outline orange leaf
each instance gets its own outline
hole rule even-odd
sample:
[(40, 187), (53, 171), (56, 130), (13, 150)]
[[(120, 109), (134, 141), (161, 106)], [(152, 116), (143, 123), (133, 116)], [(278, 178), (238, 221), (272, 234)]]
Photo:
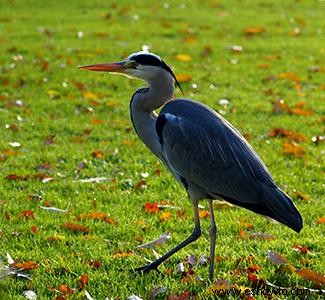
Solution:
[(293, 246), (293, 249), (297, 251), (299, 251), (303, 254), (306, 254), (311, 251), (306, 247), (301, 246), (300, 244), (297, 244)]
[(100, 150), (94, 150), (92, 153), (92, 157), (98, 159), (100, 159), (104, 157), (104, 153)]
[(283, 145), (283, 152), (288, 155), (293, 155), (297, 157), (302, 157), (305, 153), (305, 152), (304, 148), (295, 142), (293, 142), (285, 141)]
[(19, 263), (19, 262), (14, 264), (14, 267), (18, 269), (26, 270), (30, 270), (38, 268), (39, 266), (36, 262), (32, 261), (26, 261), (28, 262)]
[(61, 284), (58, 288), (59, 291), (64, 295), (72, 295), (74, 294), (74, 290), (68, 286), (64, 284)]
[(159, 219), (161, 222), (165, 221), (171, 217), (171, 212), (164, 212), (160, 214)]
[(26, 217), (27, 218), (36, 218), (34, 216), (34, 212), (30, 210), (26, 210), (21, 212), (22, 216)]
[(325, 217), (323, 217), (319, 218), (316, 222), (316, 224), (324, 224), (325, 222)]
[(140, 180), (134, 187), (135, 190), (137, 191), (145, 189), (147, 185), (146, 186), (146, 181), (144, 180)]
[(178, 54), (177, 56), (176, 54), (176, 59), (183, 62), (188, 62), (192, 60), (192, 57), (190, 55), (184, 54)]
[(84, 97), (88, 99), (97, 99), (98, 97), (97, 95), (89, 91), (85, 91), (83, 94)]
[(199, 217), (202, 218), (209, 218), (210, 214), (209, 215), (209, 211), (205, 210), (200, 210), (199, 213)]
[(248, 281), (250, 281), (254, 287), (265, 286), (266, 286), (266, 283), (264, 279), (261, 279), (257, 277), (258, 276), (252, 273), (248, 273), (247, 277)]
[(265, 28), (261, 27), (249, 27), (245, 29), (244, 30), (245, 35), (249, 36), (256, 35), (263, 33), (266, 31)]
[(158, 203), (145, 203), (144, 208), (147, 213), (158, 213), (159, 210)]
[(90, 231), (91, 230), (82, 225), (74, 223), (68, 222), (66, 223), (61, 225), (62, 228), (69, 230), (76, 233), (78, 232), (89, 233)]
[(89, 122), (93, 125), (100, 125), (105, 123), (105, 121), (100, 119), (94, 118)]
[(282, 128), (277, 128), (273, 129), (268, 133), (269, 137), (285, 137), (289, 139), (290, 140), (297, 142), (304, 142), (308, 140), (308, 139), (304, 134), (292, 131)]
[(89, 278), (87, 274), (83, 274), (80, 278), (79, 281), (81, 290), (82, 289), (84, 289), (89, 280)]
[(305, 116), (309, 116), (314, 114), (314, 112), (309, 110), (307, 110), (300, 108), (290, 108), (290, 113), (296, 115)]
[(302, 81), (300, 79), (295, 73), (291, 72), (286, 72), (278, 74), (278, 78), (281, 79), (286, 79), (294, 82), (298, 82)]
[(37, 233), (38, 232), (38, 228), (35, 226), (31, 226), (31, 232), (33, 233)]
[(109, 217), (106, 213), (98, 212), (88, 212), (90, 213), (80, 214), (77, 218), (78, 220), (89, 219), (105, 221), (106, 223), (115, 224), (117, 223), (117, 221)]
[(307, 280), (312, 281), (317, 284), (321, 285), (325, 284), (325, 275), (318, 273), (308, 269), (300, 269), (302, 270), (297, 270), (296, 273), (303, 278)]
[(176, 75), (176, 77), (177, 81), (181, 83), (182, 82), (188, 82), (192, 80), (192, 76), (188, 74), (180, 74)]
[(104, 264), (100, 261), (96, 260), (92, 260), (89, 262), (89, 267), (90, 265), (93, 269), (97, 269), (99, 268)]

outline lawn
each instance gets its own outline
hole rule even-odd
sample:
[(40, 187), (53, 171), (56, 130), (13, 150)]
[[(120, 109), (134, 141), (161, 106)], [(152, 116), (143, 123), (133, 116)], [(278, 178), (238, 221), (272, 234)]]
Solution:
[[(324, 289), (325, 251), (324, 159), (325, 41), (324, 1), (273, 1), (269, 0), (156, 2), (150, 1), (80, 1), (0, 0), (0, 283), (0, 299), (25, 299), (24, 290), (34, 291), (40, 299), (85, 299), (126, 299), (133, 294), (143, 299), (220, 299), (212, 292), (227, 288), (270, 288), (270, 284), (287, 288)], [(304, 227), (300, 234), (246, 210), (215, 203), (215, 212), (218, 229), (214, 284), (208, 280), (208, 265), (192, 259), (208, 255), (209, 245), (207, 202), (201, 201), (202, 235), (198, 241), (180, 251), (159, 267), (160, 273), (136, 274), (133, 269), (155, 259), (153, 249), (136, 249), (138, 245), (151, 241), (169, 231), (171, 238), (154, 249), (160, 256), (188, 236), (193, 229), (192, 208), (185, 192), (152, 153), (141, 143), (133, 129), (129, 115), (129, 100), (134, 91), (145, 83), (123, 77), (77, 70), (80, 65), (120, 60), (132, 53), (146, 48), (160, 55), (173, 69), (181, 82), (185, 97), (199, 100), (218, 111), (240, 130), (263, 159), (279, 186), (292, 197), (304, 219)], [(28, 275), (29, 279), (19, 276), (4, 276), (9, 264), (11, 271)], [(255, 298), (231, 293), (225, 299)], [(320, 295), (313, 291), (309, 299), (321, 299)], [(182, 261), (184, 266), (183, 272), (178, 271)], [(184, 97), (177, 90), (175, 97)], [(255, 299), (264, 299), (260, 292)]]

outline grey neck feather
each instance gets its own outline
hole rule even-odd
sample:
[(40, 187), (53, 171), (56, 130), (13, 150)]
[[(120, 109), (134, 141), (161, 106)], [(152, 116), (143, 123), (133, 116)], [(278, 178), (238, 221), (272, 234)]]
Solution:
[(164, 160), (162, 152), (162, 148), (159, 142), (159, 139), (155, 127), (155, 123), (157, 119), (157, 115), (155, 111), (173, 98), (174, 88), (174, 82), (172, 76), (164, 70), (161, 70), (156, 76), (147, 80), (149, 84), (149, 88), (145, 89), (139, 89), (133, 96), (131, 100), (130, 107), (131, 119), (134, 127), (138, 135), (145, 145), (162, 160)]

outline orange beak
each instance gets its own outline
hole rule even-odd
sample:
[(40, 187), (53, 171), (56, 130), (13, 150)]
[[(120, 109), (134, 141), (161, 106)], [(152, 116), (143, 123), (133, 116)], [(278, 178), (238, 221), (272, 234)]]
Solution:
[(126, 68), (125, 63), (126, 62), (118, 62), (114, 63), (107, 63), (90, 65), (84, 66), (80, 66), (79, 69), (82, 70), (86, 70), (102, 72), (110, 72), (123, 73)]

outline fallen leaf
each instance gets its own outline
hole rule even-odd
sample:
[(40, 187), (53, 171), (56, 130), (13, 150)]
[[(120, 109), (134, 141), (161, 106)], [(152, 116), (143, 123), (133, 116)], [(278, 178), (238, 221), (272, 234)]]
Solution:
[(148, 213), (158, 213), (159, 210), (158, 203), (148, 203), (150, 202), (144, 204), (144, 210)]
[(295, 244), (293, 247), (294, 250), (297, 251), (298, 251), (303, 254), (306, 254), (311, 251), (306, 247), (304, 247), (299, 244)]
[(299, 82), (301, 81), (299, 77), (299, 76), (292, 72), (283, 72), (285, 73), (281, 73), (276, 76), (280, 79), (285, 79), (295, 82)]
[(31, 232), (33, 233), (37, 233), (38, 232), (38, 228), (35, 226), (31, 226)]
[(184, 54), (177, 54), (175, 58), (180, 61), (184, 62), (188, 62), (192, 60), (192, 57), (190, 55)]
[(97, 99), (98, 97), (97, 95), (90, 91), (84, 91), (83, 94), (84, 97), (88, 99)]
[(322, 217), (320, 218), (316, 221), (316, 224), (325, 224), (325, 217)]
[(310, 110), (306, 110), (301, 108), (290, 108), (290, 110), (289, 110), (291, 114), (303, 116), (309, 116), (314, 114), (314, 112)]
[(169, 233), (164, 233), (157, 239), (141, 245), (139, 245), (135, 248), (139, 249), (144, 248), (151, 249), (156, 247), (164, 243), (169, 239), (171, 238), (171, 234)]
[(62, 284), (57, 288), (59, 292), (60, 291), (63, 295), (68, 296), (70, 295), (71, 297), (74, 293), (74, 290), (68, 286), (64, 284)]
[(164, 212), (160, 214), (159, 219), (160, 222), (166, 221), (167, 219), (171, 218), (171, 212)]
[(247, 268), (247, 270), (248, 272), (253, 273), (258, 273), (261, 268), (260, 266), (254, 264), (250, 266)]
[(42, 209), (50, 212), (61, 213), (66, 213), (69, 211), (66, 209), (61, 209), (54, 207), (49, 206), (51, 207), (41, 206), (39, 207)]
[(266, 281), (263, 279), (257, 277), (257, 275), (252, 273), (248, 273), (247, 277), (248, 281), (252, 283), (253, 287), (264, 287), (266, 285)]
[(245, 29), (244, 30), (245, 35), (249, 36), (258, 35), (264, 33), (266, 31), (264, 27), (249, 27)]
[(202, 218), (209, 218), (210, 214), (209, 211), (205, 210), (200, 210), (199, 213), (199, 217)]
[(188, 82), (192, 80), (192, 76), (188, 74), (183, 74), (185, 73), (176, 75), (176, 77), (177, 81), (181, 83), (186, 82)]
[(79, 232), (88, 233), (90, 232), (90, 229), (89, 229), (84, 226), (83, 225), (69, 222), (66, 223), (61, 225), (61, 227), (70, 231), (77, 233)]
[(305, 152), (304, 148), (295, 142), (291, 141), (285, 141), (283, 145), (283, 152), (288, 155), (292, 155), (299, 158), (303, 156), (305, 153)]
[(33, 218), (33, 219), (35, 218), (34, 213), (33, 211), (29, 210), (25, 210), (21, 212), (21, 215), (27, 218)]
[(104, 153), (100, 150), (94, 150), (92, 153), (92, 157), (96, 159), (102, 159), (104, 157)]
[(126, 252), (124, 252), (120, 250), (117, 251), (111, 256), (116, 258), (117, 256), (118, 258), (123, 257), (128, 257), (132, 255), (134, 253), (130, 250), (129, 250)]
[(275, 239), (275, 236), (271, 234), (267, 234), (262, 232), (258, 232), (246, 231), (240, 230), (240, 234), (239, 232), (240, 237), (245, 238), (255, 239), (262, 240), (268, 240)]
[(269, 250), (268, 250), (267, 254), (267, 258), (274, 264), (282, 265), (287, 263), (287, 259), (279, 254), (273, 251)]
[(296, 132), (282, 128), (273, 128), (268, 134), (269, 137), (285, 137), (290, 140), (292, 141), (299, 142), (305, 142), (309, 139), (303, 134), (298, 132)]
[(191, 299), (190, 294), (188, 291), (185, 291), (181, 294), (177, 295), (173, 294), (175, 295), (168, 295), (166, 299), (167, 300), (189, 300)]
[(79, 280), (80, 289), (84, 289), (87, 284), (89, 280), (89, 278), (87, 274), (83, 274), (83, 276), (82, 274)]
[(126, 299), (128, 300), (143, 300), (143, 299), (133, 294)]
[(143, 179), (141, 180), (137, 183), (134, 185), (134, 189), (137, 191), (139, 191), (145, 189), (147, 186), (146, 181)]
[(282, 99), (277, 99), (279, 100), (271, 101), (271, 102), (273, 109), (272, 108), (273, 113), (284, 113), (289, 112), (289, 107), (286, 102)]
[(92, 178), (82, 179), (76, 180), (76, 182), (87, 183), (98, 183), (103, 181), (107, 181), (109, 179), (105, 177), (96, 177)]
[(314, 282), (315, 284), (324, 285), (325, 283), (325, 275), (323, 274), (318, 273), (308, 269), (299, 269), (301, 270), (296, 270), (296, 273), (303, 278), (310, 281)]
[(305, 201), (309, 201), (311, 197), (310, 196), (310, 195), (299, 191), (295, 191), (295, 196), (296, 194), (297, 199)]
[(94, 269), (99, 269), (103, 264), (101, 261), (97, 260), (90, 260), (89, 265), (91, 267)]
[(26, 291), (22, 291), (24, 292), (22, 293), (25, 298), (25, 299), (30, 300), (35, 300), (37, 299), (37, 295), (34, 291), (30, 290), (24, 290)]
[(26, 261), (28, 262), (19, 263), (21, 262), (14, 263), (14, 267), (17, 269), (24, 270), (30, 270), (39, 268), (39, 266), (36, 262), (32, 261)]

